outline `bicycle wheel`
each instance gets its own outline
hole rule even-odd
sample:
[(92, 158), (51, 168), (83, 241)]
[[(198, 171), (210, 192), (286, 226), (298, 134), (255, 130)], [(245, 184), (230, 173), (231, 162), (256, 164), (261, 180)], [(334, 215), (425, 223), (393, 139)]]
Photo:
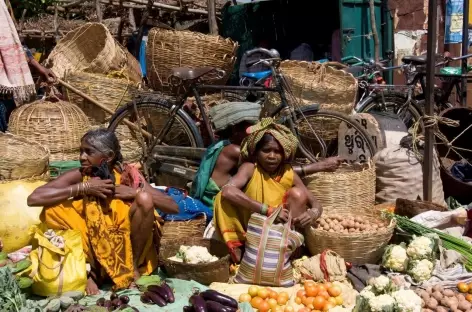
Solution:
[[(136, 105), (137, 115), (134, 106), (134, 102), (129, 103), (117, 110), (111, 119), (108, 129), (115, 132), (122, 146), (122, 150), (130, 149), (135, 151), (135, 155), (139, 153), (140, 157), (144, 156), (142, 142), (146, 145), (146, 149), (149, 153), (150, 146), (170, 117), (170, 103), (166, 100), (154, 97), (145, 97), (137, 100)], [(188, 147), (204, 147), (202, 138), (193, 120), (184, 111), (179, 110), (170, 129), (163, 139), (161, 145), (166, 145)], [(139, 128), (149, 133), (151, 137), (143, 135), (129, 126), (124, 122), (125, 118)]]
[(348, 137), (358, 150), (362, 152), (358, 160), (366, 160), (370, 159), (375, 155), (377, 148), (373, 140), (359, 122), (347, 115), (336, 111), (320, 110), (318, 105), (310, 105), (299, 110), (296, 115), (297, 117), (296, 123), (300, 144), (300, 149), (310, 159), (321, 157), (322, 158), (339, 155), (339, 142), (338, 137), (340, 129), (348, 129), (346, 133), (352, 134)]
[(404, 105), (408, 100), (405, 94), (397, 92), (385, 92), (383, 98), (381, 94), (377, 94), (375, 98), (371, 98), (370, 97), (371, 101), (366, 103), (357, 113), (382, 112), (390, 112), (400, 117), (400, 118), (408, 129), (413, 126), (416, 121), (419, 120), (422, 114), (422, 110), (412, 101), (406, 108)]

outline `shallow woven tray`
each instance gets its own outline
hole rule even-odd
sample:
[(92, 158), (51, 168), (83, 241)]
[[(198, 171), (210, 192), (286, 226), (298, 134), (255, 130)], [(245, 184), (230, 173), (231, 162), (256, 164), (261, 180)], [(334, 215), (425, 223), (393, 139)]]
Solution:
[(41, 179), (48, 173), (49, 154), (48, 149), (38, 143), (34, 142), (13, 134), (0, 132), (0, 181), (8, 181), (13, 180), (28, 179), (37, 177)]
[[(190, 238), (183, 235), (175, 236), (173, 241), (161, 246), (160, 259), (164, 266), (164, 270), (169, 277), (187, 280), (193, 280), (204, 285), (209, 285), (214, 282), (218, 282), (227, 283), (229, 279), (230, 258), (227, 246), (223, 242), (216, 240), (210, 240), (199, 237)], [(192, 246), (202, 246), (207, 247), (209, 252), (220, 259), (217, 261), (205, 264), (187, 264), (169, 260), (168, 258), (175, 256), (181, 245)]]
[(375, 187), (376, 181), (375, 166), (371, 163), (367, 164), (342, 164), (336, 172), (321, 172), (305, 177), (304, 182), (308, 188), (320, 202), (323, 208), (326, 213), (348, 213), (362, 211), (371, 211), (375, 204)]
[[(329, 232), (311, 227), (305, 230), (305, 243), (312, 255), (318, 255), (326, 249), (330, 249), (336, 252), (347, 261), (356, 264), (377, 263), (383, 255), (384, 249), (392, 237), (395, 227), (395, 220), (385, 220), (386, 227), (365, 233), (353, 233), (347, 234), (335, 232)], [(347, 216), (352, 215), (357, 216), (361, 216), (366, 219), (373, 220), (381, 220), (380, 214), (376, 213), (369, 214), (355, 213), (350, 214), (346, 213), (338, 213), (335, 215)], [(328, 216), (333, 214), (325, 214)]]

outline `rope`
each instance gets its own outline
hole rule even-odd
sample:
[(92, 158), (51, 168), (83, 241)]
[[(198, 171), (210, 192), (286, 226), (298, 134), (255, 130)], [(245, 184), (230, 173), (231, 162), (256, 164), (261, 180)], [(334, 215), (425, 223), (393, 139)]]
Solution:
[(459, 127), (460, 124), (459, 121), (435, 115), (431, 116), (425, 115), (420, 117), (409, 130), (412, 137), (412, 148), (414, 153), (418, 160), (423, 161), (423, 156), (420, 152), (418, 147), (421, 142), (424, 142), (424, 135), (419, 133), (420, 127), (422, 124), (424, 128), (433, 128), (434, 136), (441, 142), (436, 144), (443, 144), (449, 148), (445, 156), (446, 158), (451, 151), (457, 154), (460, 158), (464, 160), (468, 163), (467, 159), (460, 154), (458, 150), (472, 152), (472, 150), (453, 146), (453, 143), (469, 129), (472, 128), (472, 125), (470, 125), (457, 136), (453, 139), (450, 142), (445, 135), (439, 131), (438, 125), (441, 124), (451, 127)]

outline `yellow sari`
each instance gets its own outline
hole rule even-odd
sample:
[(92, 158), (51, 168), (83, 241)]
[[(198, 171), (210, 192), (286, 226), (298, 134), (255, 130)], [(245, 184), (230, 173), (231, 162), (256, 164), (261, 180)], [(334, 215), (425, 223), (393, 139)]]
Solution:
[[(282, 204), (283, 198), (286, 192), (293, 186), (294, 172), (290, 164), (285, 165), (281, 174), (277, 177), (273, 178), (256, 164), (254, 174), (244, 190), (245, 194), (252, 199), (272, 207), (277, 207)], [(215, 198), (214, 203), (214, 216), (215, 226), (220, 232), (225, 242), (230, 250), (241, 246), (244, 244), (247, 227), (251, 214), (250, 210), (232, 205), (231, 203), (223, 199), (220, 191)]]
[[(98, 202), (91, 198), (76, 200), (69, 200), (57, 206), (44, 208), (41, 215), (41, 221), (46, 224), (48, 228), (56, 230), (74, 229), (81, 231), (84, 252), (91, 267), (96, 270), (100, 268), (101, 277), (109, 276), (114, 284), (114, 289), (127, 288), (134, 280), (134, 272), (133, 257), (130, 234), (131, 228), (129, 215), (131, 204), (117, 199), (111, 200), (109, 210), (105, 213)], [(140, 274), (147, 275), (153, 272), (158, 264), (158, 252), (156, 247), (159, 242), (160, 228), (158, 220), (159, 216), (155, 213), (156, 219), (154, 233), (149, 236), (143, 253), (138, 261)], [(114, 170), (116, 185), (120, 185), (121, 174)]]

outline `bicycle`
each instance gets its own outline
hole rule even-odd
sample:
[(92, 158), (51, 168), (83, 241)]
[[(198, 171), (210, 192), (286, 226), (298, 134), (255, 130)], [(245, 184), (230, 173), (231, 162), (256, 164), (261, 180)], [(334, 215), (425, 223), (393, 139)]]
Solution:
[[(326, 125), (332, 126), (337, 123), (334, 134), (337, 142), (337, 131), (342, 121), (354, 132), (356, 145), (365, 152), (365, 158), (370, 158), (376, 153), (376, 147), (364, 128), (357, 121), (346, 115), (337, 112), (322, 110), (318, 104), (297, 107), (288, 103), (287, 96), (291, 96), (289, 85), (279, 70), (281, 60), (277, 51), (258, 48), (248, 51), (249, 55), (262, 52), (272, 57), (258, 61), (272, 70), (275, 87), (257, 86), (223, 86), (204, 84), (208, 76), (223, 77), (224, 71), (211, 67), (206, 67), (193, 69), (185, 68), (174, 68), (171, 75), (170, 82), (177, 94), (174, 100), (153, 96), (145, 96), (139, 97), (116, 111), (109, 124), (109, 130), (114, 131), (121, 125), (133, 124), (131, 131), (140, 142), (143, 150), (143, 162), (146, 166), (148, 160), (156, 158), (162, 162), (177, 162), (181, 164), (195, 164), (194, 162), (185, 160), (183, 154), (190, 155), (193, 148), (196, 153), (201, 153), (204, 143), (195, 123), (182, 108), (187, 98), (192, 95), (194, 96), (204, 124), (204, 128), (211, 139), (210, 143), (215, 143), (215, 136), (208, 116), (202, 103), (199, 91), (209, 90), (228, 91), (226, 90), (264, 92), (277, 92), (281, 100), (281, 104), (271, 112), (270, 117), (278, 117), (278, 122), (286, 125), (297, 137), (299, 141), (299, 153), (310, 161), (315, 162), (318, 157), (326, 157), (337, 151), (337, 145), (331, 138), (327, 143), (321, 138), (329, 130)], [(160, 154), (166, 147), (174, 157), (170, 157)], [(317, 118), (322, 122), (312, 124), (308, 120)], [(156, 136), (152, 128), (160, 128)], [(154, 147), (159, 147), (157, 152), (153, 156)], [(155, 116), (151, 116), (150, 111), (158, 112)], [(325, 120), (335, 119), (334, 123)], [(176, 169), (173, 173), (179, 175)], [(185, 147), (180, 149), (175, 146)], [(306, 130), (311, 131), (307, 135)]]

